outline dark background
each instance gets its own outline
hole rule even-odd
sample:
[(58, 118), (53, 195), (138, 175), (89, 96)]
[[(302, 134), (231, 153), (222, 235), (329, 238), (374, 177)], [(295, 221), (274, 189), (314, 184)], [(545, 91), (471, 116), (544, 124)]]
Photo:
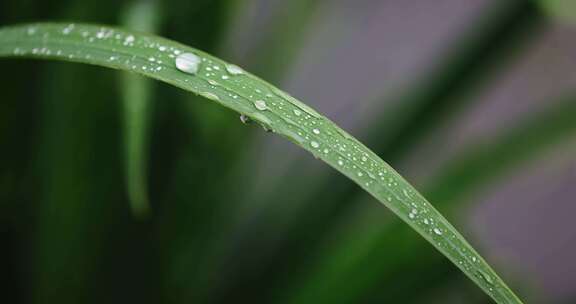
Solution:
[[(131, 213), (128, 189), (133, 177), (126, 172), (127, 160), (138, 157), (125, 152), (127, 136), (123, 103), (126, 80), (120, 72), (69, 63), (2, 59), (0, 63), (0, 302), (10, 303), (490, 303), (490, 299), (419, 236), (361, 189), (300, 149), (253, 126), (242, 125), (234, 113), (167, 85), (131, 79), (152, 95), (141, 132), (147, 138), (142, 147), (145, 193), (151, 207), (147, 217)], [(576, 303), (576, 108), (576, 8), (572, 1), (468, 0), (196, 0), (138, 1), (4, 0), (0, 2), (0, 25), (40, 21), (90, 22), (144, 28), (232, 61), (287, 91), (323, 113), (372, 148), (416, 186), (461, 231), (527, 303)], [(147, 26), (129, 22), (125, 16), (142, 3), (154, 8)]]

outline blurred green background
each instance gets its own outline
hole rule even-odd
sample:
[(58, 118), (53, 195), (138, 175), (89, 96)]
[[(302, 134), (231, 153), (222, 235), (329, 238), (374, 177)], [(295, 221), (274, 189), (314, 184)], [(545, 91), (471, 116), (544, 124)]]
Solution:
[[(241, 124), (236, 114), (172, 87), (115, 71), (68, 63), (2, 59), (0, 63), (0, 235), (1, 303), (491, 303), (476, 286), (406, 225), (352, 183), (296, 147), (253, 126)], [(134, 0), (130, 1), (94, 0), (5, 0), (0, 2), (0, 25), (40, 21), (65, 21), (110, 24), (156, 33), (209, 52), (240, 65), (313, 106), (363, 141), (409, 180), (457, 226), (527, 303), (576, 303), (576, 232), (573, 216), (576, 209), (576, 14), (570, 14), (570, 1), (488, 0), (323, 0)]]

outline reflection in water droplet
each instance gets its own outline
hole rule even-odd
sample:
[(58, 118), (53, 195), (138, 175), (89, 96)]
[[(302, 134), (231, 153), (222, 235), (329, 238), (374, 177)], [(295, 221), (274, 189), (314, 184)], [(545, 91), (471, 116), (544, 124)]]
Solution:
[(177, 69), (185, 73), (192, 74), (196, 74), (199, 68), (199, 67), (201, 60), (198, 56), (192, 53), (182, 53), (176, 57), (175, 62)]
[(435, 234), (440, 235), (442, 235), (442, 231), (438, 228), (434, 228), (433, 230)]

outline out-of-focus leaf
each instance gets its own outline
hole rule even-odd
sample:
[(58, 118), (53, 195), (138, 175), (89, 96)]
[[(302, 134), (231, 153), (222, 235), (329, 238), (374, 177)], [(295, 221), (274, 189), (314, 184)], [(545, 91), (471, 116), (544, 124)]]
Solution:
[(576, 24), (576, 2), (567, 0), (537, 0), (540, 4), (543, 10), (551, 17), (560, 21), (572, 24)]
[[(127, 192), (133, 213), (140, 217), (146, 216), (149, 211), (147, 180), (148, 142), (150, 124), (149, 118), (152, 105), (151, 100), (153, 92), (153, 82), (141, 76), (122, 73), (121, 85), (124, 109), (124, 157)], [(122, 22), (126, 27), (145, 32), (156, 32), (160, 21), (160, 8), (156, 0), (134, 0), (127, 8)]]
[(284, 7), (274, 19), (268, 31), (268, 33), (256, 47), (256, 53), (250, 57), (255, 61), (252, 65), (255, 74), (260, 75), (272, 83), (281, 83), (283, 77), (287, 72), (303, 43), (308, 29), (321, 1), (315, 0), (294, 0), (283, 3)]

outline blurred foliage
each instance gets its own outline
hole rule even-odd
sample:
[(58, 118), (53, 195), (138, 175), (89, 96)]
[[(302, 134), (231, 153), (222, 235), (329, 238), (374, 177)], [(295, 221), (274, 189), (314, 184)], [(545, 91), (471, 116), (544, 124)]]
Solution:
[[(125, 174), (128, 198), (135, 216), (146, 217), (149, 212), (149, 206), (147, 190), (147, 173), (149, 132), (150, 126), (151, 98), (154, 87), (154, 81), (128, 73), (122, 73), (121, 88), (123, 95), (124, 121), (124, 152)], [(135, 0), (124, 10), (123, 25), (128, 28), (144, 32), (155, 33), (160, 23), (162, 13), (156, 0)]]
[[(407, 227), (387, 217), (384, 208), (363, 203), (366, 197), (339, 174), (322, 172), (306, 175), (297, 162), (256, 199), (245, 190), (259, 186), (250, 173), (259, 145), (256, 128), (240, 127), (236, 116), (221, 108), (159, 83), (151, 88), (135, 79), (122, 83), (109, 70), (61, 63), (1, 61), (1, 69), (15, 72), (0, 74), (3, 98), (0, 104), (0, 225), (2, 293), (9, 303), (111, 303), (131, 302), (152, 303), (375, 303), (390, 302), (415, 303), (487, 303), (487, 299), (451, 265)], [(541, 30), (545, 21), (539, 4), (528, 0), (497, 1), (466, 29), (432, 71), (420, 78), (400, 100), (388, 101), (398, 106), (393, 114), (388, 110), (379, 114), (362, 136), (368, 144), (395, 166), (421, 141), (473, 103), (475, 97)], [(441, 211), (454, 212), (466, 204), (472, 194), (574, 135), (574, 94), (558, 93), (567, 98), (491, 141), (467, 148), (435, 174), (434, 183), (423, 188)], [(217, 53), (233, 19), (250, 3), (246, 0), (159, 1), (156, 26), (136, 25), (209, 52)], [(303, 42), (321, 1), (295, 1), (278, 10), (270, 28), (260, 34), (256, 50), (249, 54), (246, 67), (266, 79), (281, 81)], [(132, 2), (111, 1), (27, 0), (0, 2), (0, 25), (43, 20), (60, 20), (120, 24)], [(142, 112), (142, 141), (135, 145), (141, 148), (125, 150), (126, 141), (135, 140), (130, 132), (124, 133), (123, 99), (149, 99), (148, 110)], [(139, 191), (149, 197), (150, 215), (144, 222), (132, 217), (127, 189), (133, 178), (126, 174), (127, 161), (134, 160), (141, 179)], [(569, 12), (566, 8), (556, 9), (570, 1), (541, 1), (547, 12)], [(500, 164), (487, 172), (488, 161)]]
[(540, 0), (541, 5), (544, 11), (552, 17), (561, 21), (562, 22), (572, 23), (572, 24), (576, 23), (576, 2), (572, 1), (560, 0)]

